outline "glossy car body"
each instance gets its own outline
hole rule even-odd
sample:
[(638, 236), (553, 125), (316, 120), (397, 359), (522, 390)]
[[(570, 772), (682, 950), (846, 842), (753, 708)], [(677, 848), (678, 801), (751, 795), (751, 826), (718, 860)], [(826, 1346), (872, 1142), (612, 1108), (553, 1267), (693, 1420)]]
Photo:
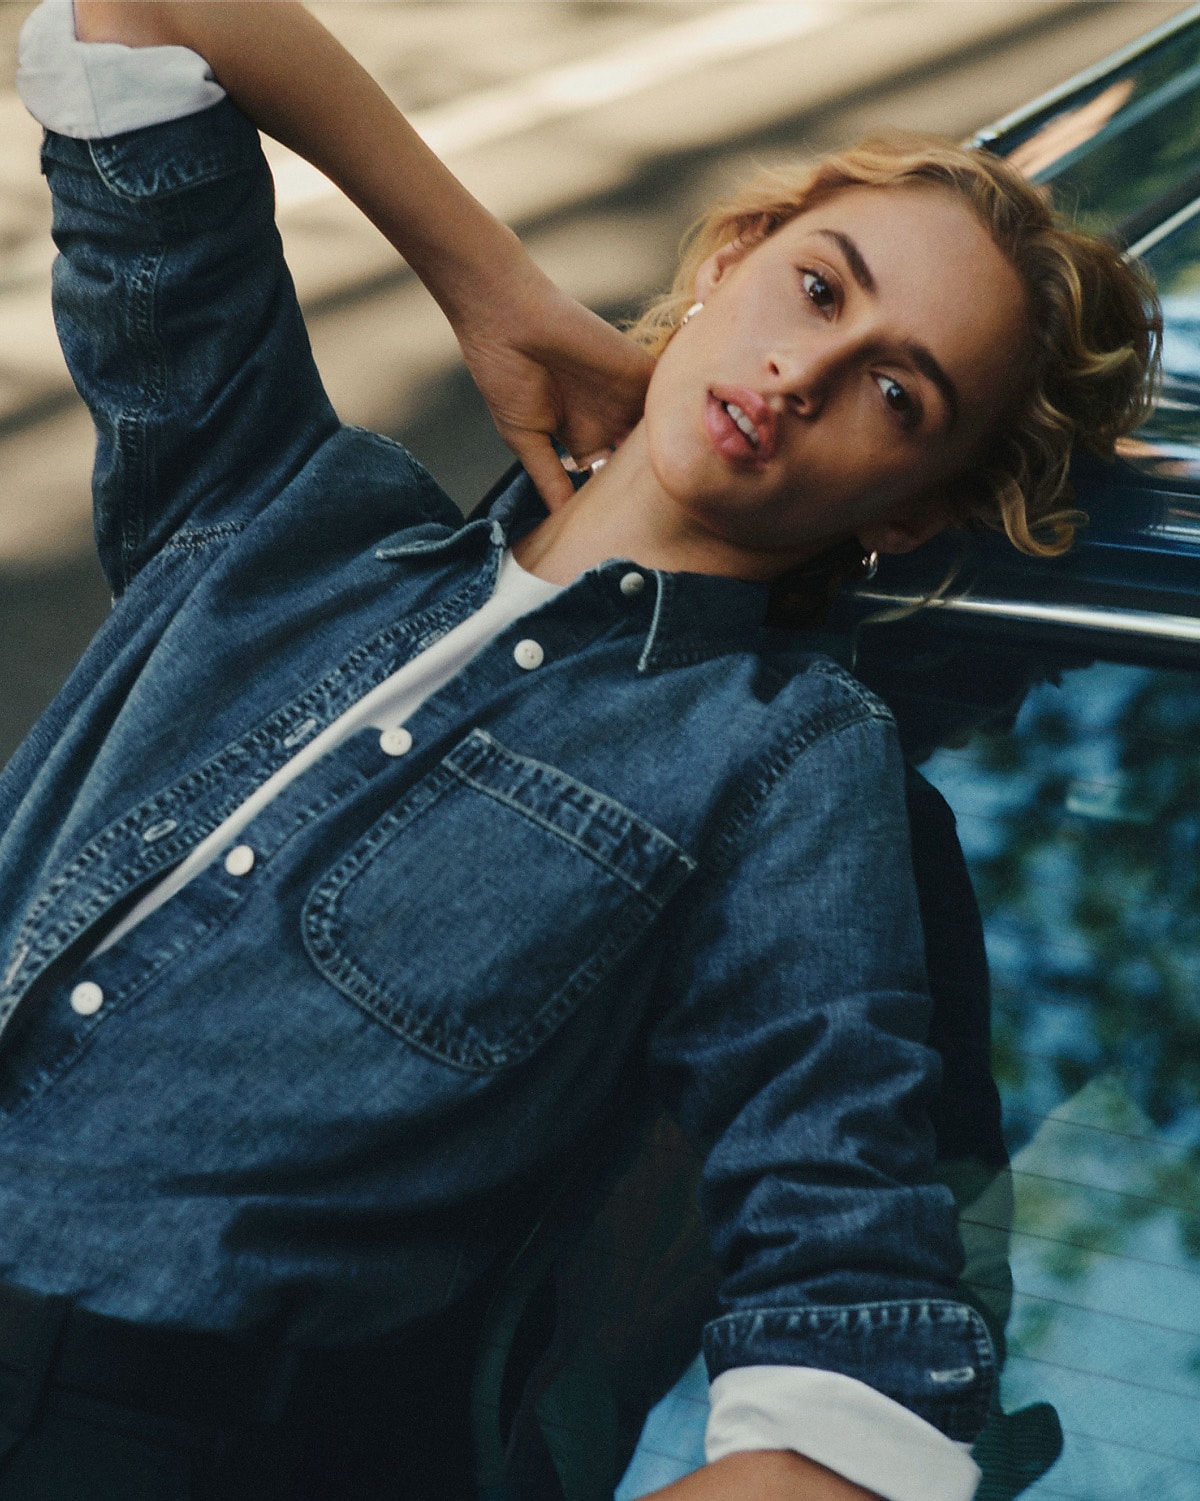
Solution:
[[(950, 597), (940, 607), (939, 627), (1008, 643), (1053, 645), (1150, 663), (1188, 662), (1200, 648), (1200, 7), (1196, 7), (1099, 65), (977, 135), (974, 144), (1016, 161), (1086, 228), (1109, 235), (1148, 266), (1159, 285), (1165, 315), (1164, 382), (1155, 417), (1133, 438), (1121, 443), (1119, 460), (1111, 466), (1081, 455), (1074, 470), (1078, 499), (1092, 520), (1069, 555), (1049, 563), (1021, 558), (1000, 538), (980, 538), (969, 551)], [(864, 607), (892, 606), (921, 597), (958, 558), (962, 549), (950, 538), (906, 560), (890, 560), (858, 598)]]

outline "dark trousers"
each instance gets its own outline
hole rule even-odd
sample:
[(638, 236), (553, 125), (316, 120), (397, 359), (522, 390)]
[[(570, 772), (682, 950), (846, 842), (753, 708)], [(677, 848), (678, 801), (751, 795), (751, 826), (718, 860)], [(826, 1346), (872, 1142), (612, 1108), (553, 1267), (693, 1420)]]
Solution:
[(286, 1352), (276, 1357), (242, 1350), (212, 1336), (144, 1331), (23, 1293), (20, 1338), (3, 1316), (14, 1290), (4, 1288), (0, 1297), (0, 1501), (384, 1501), (467, 1501), (475, 1495), (467, 1408), (478, 1321), (476, 1307), (465, 1307), (377, 1343), (343, 1350)]

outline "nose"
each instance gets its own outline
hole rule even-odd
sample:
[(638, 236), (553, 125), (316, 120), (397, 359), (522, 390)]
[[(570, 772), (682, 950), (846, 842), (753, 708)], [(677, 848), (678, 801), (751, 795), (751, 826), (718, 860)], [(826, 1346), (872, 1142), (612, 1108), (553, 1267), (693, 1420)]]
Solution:
[(849, 343), (832, 332), (818, 339), (807, 338), (803, 342), (778, 344), (768, 353), (766, 361), (767, 372), (775, 392), (786, 398), (789, 407), (798, 414), (811, 417), (817, 415), (827, 400), (850, 355)]

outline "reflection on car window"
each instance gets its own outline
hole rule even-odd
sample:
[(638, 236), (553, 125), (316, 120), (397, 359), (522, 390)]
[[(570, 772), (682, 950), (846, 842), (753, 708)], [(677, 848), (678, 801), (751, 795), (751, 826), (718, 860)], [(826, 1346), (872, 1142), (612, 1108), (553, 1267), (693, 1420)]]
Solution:
[[(988, 148), (1009, 158), (1029, 176), (1052, 186), (1056, 204), (1090, 230), (1104, 233), (1141, 255), (1159, 286), (1164, 312), (1164, 381), (1157, 412), (1138, 434), (1117, 444), (1127, 482), (1153, 488), (1159, 514), (1144, 524), (1159, 543), (1200, 543), (1200, 509), (1194, 493), (1200, 481), (1200, 16), (1193, 16), (1153, 45), (1134, 53), (1126, 62), (978, 137)], [(1085, 506), (1095, 497), (1083, 492)]]
[(1191, 1501), (1200, 1491), (1200, 759), (1200, 682), (1195, 674), (1099, 663), (1032, 689), (1011, 733), (979, 735), (966, 749), (938, 751), (923, 768), (952, 803), (983, 909), (994, 988), (995, 1069), (1004, 1097), (1015, 1208), (1009, 1254), (1015, 1286), (1004, 1381), (1005, 1409), (1047, 1401), (1056, 1408), (1066, 1437), (1062, 1456), (1024, 1495), (1112, 1501), (1153, 1494), (1157, 1501)]
[(1053, 183), (1057, 200), (1091, 230), (1119, 235), (1127, 244), (1200, 193), (1200, 24), (1198, 20), (1128, 64), (1125, 68), (1009, 129), (988, 144), (999, 154), (1010, 156), (1038, 181)]
[(1136, 439), (1122, 444), (1122, 454), (1143, 472), (1167, 481), (1200, 479), (1200, 330), (1200, 209), (1149, 250), (1143, 258), (1158, 285), (1164, 313), (1163, 363), (1163, 386), (1155, 414)]

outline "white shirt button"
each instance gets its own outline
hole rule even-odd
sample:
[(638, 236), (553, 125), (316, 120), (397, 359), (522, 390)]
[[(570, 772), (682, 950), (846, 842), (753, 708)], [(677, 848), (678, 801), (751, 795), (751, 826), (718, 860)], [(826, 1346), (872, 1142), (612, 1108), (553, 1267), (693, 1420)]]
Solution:
[(544, 650), (538, 642), (532, 639), (522, 639), (514, 649), (514, 659), (518, 666), (526, 670), (532, 670), (538, 668), (544, 662)]
[(85, 981), (76, 985), (70, 995), (70, 1007), (80, 1016), (90, 1016), (98, 1012), (104, 1001), (103, 989), (93, 981)]
[(242, 876), (248, 874), (254, 867), (256, 857), (255, 852), (249, 845), (242, 844), (236, 846), (227, 853), (224, 862), (224, 868), (231, 876)]
[(639, 572), (631, 571), (623, 575), (619, 583), (620, 593), (629, 598), (635, 597), (642, 591), (645, 585), (645, 576)]
[(403, 756), (412, 748), (413, 738), (410, 732), (404, 727), (395, 727), (384, 730), (381, 734), (379, 740), (380, 747), (384, 754), (391, 757)]

